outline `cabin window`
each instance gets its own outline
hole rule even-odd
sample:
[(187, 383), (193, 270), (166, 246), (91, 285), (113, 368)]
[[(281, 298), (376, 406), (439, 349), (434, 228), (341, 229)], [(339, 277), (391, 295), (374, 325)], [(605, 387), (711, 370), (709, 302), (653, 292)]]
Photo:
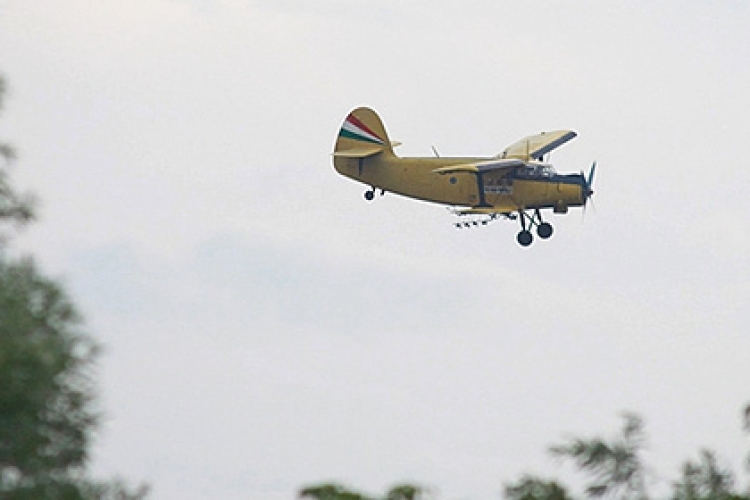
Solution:
[(544, 178), (549, 178), (555, 176), (556, 172), (553, 166), (548, 164), (532, 163), (523, 168), (518, 170), (518, 175), (522, 177), (537, 178), (541, 177)]

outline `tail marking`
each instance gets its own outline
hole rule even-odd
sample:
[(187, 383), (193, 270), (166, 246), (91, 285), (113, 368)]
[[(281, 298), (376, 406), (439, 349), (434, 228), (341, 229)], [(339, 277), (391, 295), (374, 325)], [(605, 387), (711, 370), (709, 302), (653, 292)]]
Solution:
[(340, 131), (339, 136), (351, 139), (383, 145), (386, 142), (351, 113), (345, 121)]

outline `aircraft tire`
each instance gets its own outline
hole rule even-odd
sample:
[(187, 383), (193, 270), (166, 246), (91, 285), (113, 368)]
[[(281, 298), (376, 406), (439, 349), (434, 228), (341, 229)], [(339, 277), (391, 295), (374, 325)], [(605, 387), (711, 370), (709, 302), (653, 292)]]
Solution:
[(375, 196), (374, 190), (370, 190), (372, 191), (366, 191), (364, 194), (364, 196), (367, 201), (372, 201), (374, 198), (374, 194)]
[(531, 232), (527, 230), (525, 230), (518, 233), (517, 238), (518, 243), (522, 246), (526, 247), (530, 245), (533, 240), (533, 236)]
[(545, 222), (537, 227), (537, 233), (539, 237), (543, 239), (547, 239), (551, 237), (553, 233), (553, 228), (551, 224)]

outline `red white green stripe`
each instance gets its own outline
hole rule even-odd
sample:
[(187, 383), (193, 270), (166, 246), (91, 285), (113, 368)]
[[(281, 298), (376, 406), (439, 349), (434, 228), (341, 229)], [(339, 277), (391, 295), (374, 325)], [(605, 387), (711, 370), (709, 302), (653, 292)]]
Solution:
[(349, 115), (345, 121), (340, 131), (339, 136), (346, 137), (351, 139), (380, 144), (384, 144), (385, 141), (353, 115)]

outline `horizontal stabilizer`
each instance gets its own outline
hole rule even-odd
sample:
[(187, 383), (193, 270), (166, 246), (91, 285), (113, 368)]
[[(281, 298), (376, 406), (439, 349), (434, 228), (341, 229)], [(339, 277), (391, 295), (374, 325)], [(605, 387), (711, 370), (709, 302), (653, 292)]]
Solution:
[(383, 152), (384, 148), (383, 146), (364, 146), (360, 147), (342, 150), (337, 150), (333, 155), (334, 157), (351, 158), (364, 158), (379, 154)]

